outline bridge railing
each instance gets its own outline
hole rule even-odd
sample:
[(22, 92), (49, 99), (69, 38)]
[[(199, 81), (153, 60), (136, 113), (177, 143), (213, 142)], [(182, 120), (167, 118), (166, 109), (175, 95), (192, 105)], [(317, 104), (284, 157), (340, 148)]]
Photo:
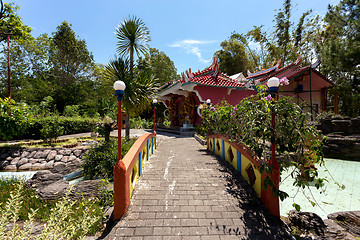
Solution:
[(235, 142), (230, 142), (228, 137), (218, 134), (217, 134), (207, 136), (207, 146), (208, 150), (219, 156), (224, 160), (228, 161), (242, 176), (252, 187), (261, 201), (269, 211), (272, 214), (276, 216), (278, 211), (279, 205), (279, 201), (278, 197), (273, 196), (273, 193), (269, 186), (266, 190), (265, 188), (264, 182), (268, 174), (266, 171), (260, 172), (258, 166), (266, 160), (254, 159), (252, 152), (248, 147), (241, 143)]
[(156, 132), (145, 134), (138, 138), (136, 142), (132, 146), (122, 160), (117, 162), (114, 167), (114, 212), (113, 219), (115, 220), (119, 219), (126, 213), (127, 209), (130, 204), (130, 200), (138, 179), (141, 176), (143, 168), (145, 164), (149, 159), (150, 155), (154, 153), (156, 146)]

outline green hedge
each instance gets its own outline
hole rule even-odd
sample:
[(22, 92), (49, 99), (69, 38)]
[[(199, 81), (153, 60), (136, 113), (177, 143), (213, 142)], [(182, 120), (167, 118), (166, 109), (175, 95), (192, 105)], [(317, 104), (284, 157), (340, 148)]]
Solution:
[[(90, 132), (95, 131), (96, 125), (98, 121), (98, 119), (86, 117), (59, 117), (58, 119), (60, 127), (62, 127), (64, 131), (63, 133), (64, 135), (80, 133), (85, 132)], [(52, 117), (48, 117), (44, 118), (40, 118), (31, 120), (30, 126), (27, 130), (27, 132), (24, 137), (27, 138), (36, 139), (40, 139), (41, 137), (41, 131), (42, 127), (48, 123), (51, 123)]]

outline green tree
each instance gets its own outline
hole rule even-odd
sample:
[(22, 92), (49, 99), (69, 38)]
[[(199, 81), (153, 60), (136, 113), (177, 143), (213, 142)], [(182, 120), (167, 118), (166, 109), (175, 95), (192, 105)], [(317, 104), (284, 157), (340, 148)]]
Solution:
[(166, 82), (172, 81), (181, 77), (177, 74), (177, 70), (175, 67), (174, 63), (164, 52), (159, 50), (155, 48), (150, 48), (149, 54), (144, 57), (145, 58), (140, 57), (137, 61), (137, 69), (141, 71), (149, 72), (149, 75), (153, 75), (157, 83), (161, 85)]
[[(48, 54), (51, 40), (46, 33), (36, 38), (16, 39), (12, 41), (11, 50), (11, 70), (12, 92), (12, 97), (17, 101), (26, 100), (28, 103), (39, 102), (45, 97), (52, 94), (49, 82), (50, 71), (49, 58)], [(1, 69), (0, 74), (1, 78), (0, 83), (0, 96), (7, 96), (6, 88), (7, 82), (7, 65), (8, 61), (7, 56), (7, 49), (2, 49), (0, 56), (0, 63)]]
[(336, 82), (335, 92), (339, 93), (340, 103), (340, 109), (342, 114), (350, 116), (356, 116), (360, 115), (360, 29), (360, 2), (353, 0), (342, 0), (337, 6), (330, 6), (324, 19), (325, 23), (324, 30), (318, 43), (317, 50), (320, 53), (322, 61), (321, 70), (332, 80)]
[(256, 26), (245, 35), (251, 39), (251, 40), (259, 44), (261, 49), (259, 53), (260, 57), (261, 66), (265, 68), (270, 67), (272, 63), (276, 62), (279, 58), (283, 64), (288, 64), (296, 60), (299, 54), (302, 56), (304, 62), (307, 64), (311, 63), (315, 57), (314, 52), (316, 42), (319, 35), (321, 20), (319, 16), (312, 16), (310, 10), (302, 14), (296, 26), (291, 20), (291, 15), (292, 9), (291, 0), (284, 0), (283, 6), (274, 17), (275, 24), (272, 33), (268, 33), (263, 30), (263, 26)]
[(131, 114), (139, 113), (145, 109), (151, 102), (149, 97), (156, 91), (154, 78), (148, 76), (148, 75), (141, 72), (135, 75), (131, 74), (130, 67), (130, 60), (119, 57), (115, 59), (110, 61), (106, 67), (106, 78), (110, 79), (113, 82), (120, 80), (124, 82), (126, 86), (124, 93), (124, 97), (122, 101), (124, 107), (127, 114), (126, 123), (126, 138), (129, 139), (130, 133), (130, 123), (129, 118)]
[(10, 35), (12, 40), (13, 39), (26, 38), (31, 37), (30, 33), (32, 29), (28, 26), (23, 24), (21, 18), (18, 14), (17, 16), (17, 11), (19, 8), (18, 6), (14, 6), (14, 4), (9, 4), (5, 3), (3, 6), (2, 18), (1, 16), (0, 21), (0, 42), (6, 41), (7, 39), (7, 35)]
[(53, 96), (59, 112), (63, 112), (66, 105), (74, 105), (85, 102), (85, 99), (89, 98), (91, 93), (88, 89), (93, 89), (93, 83), (91, 80), (91, 74), (93, 73), (94, 63), (92, 53), (88, 51), (85, 40), (77, 39), (75, 33), (68, 22), (65, 21), (57, 27), (57, 31), (53, 33), (49, 55), (49, 59), (51, 66), (51, 71), (54, 90), (54, 94)]
[(116, 30), (116, 36), (118, 40), (117, 45), (117, 50), (119, 55), (125, 57), (128, 53), (130, 57), (130, 71), (132, 74), (134, 63), (134, 52), (136, 52), (137, 56), (140, 56), (140, 53), (145, 55), (148, 51), (148, 47), (147, 42), (151, 41), (149, 29), (146, 26), (145, 22), (135, 16), (131, 16), (124, 20)]
[(225, 74), (232, 75), (241, 72), (245, 73), (247, 69), (252, 68), (253, 64), (251, 60), (250, 60), (246, 51), (246, 48), (243, 43), (242, 43), (235, 38), (230, 36), (230, 39), (224, 41), (219, 45), (223, 48), (214, 54), (219, 58), (219, 67), (221, 71), (227, 73)]

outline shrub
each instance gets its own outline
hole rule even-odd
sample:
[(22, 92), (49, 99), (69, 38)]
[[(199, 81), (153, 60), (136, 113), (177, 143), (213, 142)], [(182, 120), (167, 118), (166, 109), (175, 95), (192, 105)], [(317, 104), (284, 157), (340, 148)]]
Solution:
[(63, 134), (64, 127), (60, 126), (59, 118), (57, 117), (52, 117), (50, 120), (45, 123), (40, 131), (41, 135), (41, 137), (45, 142), (49, 142), (51, 145), (51, 142), (55, 141), (57, 138)]
[[(8, 185), (12, 186), (10, 191), (8, 192), (6, 200), (1, 202), (0, 209), (2, 213), (0, 216), (0, 239), (79, 239), (84, 237), (88, 234), (95, 234), (102, 226), (104, 219), (103, 209), (98, 205), (98, 201), (94, 199), (86, 200), (86, 199), (75, 201), (66, 197), (53, 203), (52, 207), (47, 211), (44, 229), (38, 236), (31, 236), (35, 221), (38, 212), (40, 208), (30, 208), (27, 204), (29, 197), (26, 192), (30, 191), (24, 188), (24, 183), (20, 181), (11, 180), (9, 184), (0, 181), (1, 187)], [(27, 214), (25, 218), (21, 214), (22, 211), (26, 211)], [(7, 231), (7, 227), (11, 222), (12, 226)], [(23, 223), (21, 228), (19, 223)], [(36, 196), (34, 193), (32, 197)]]
[[(85, 155), (83, 167), (85, 176), (91, 179), (98, 178), (113, 179), (113, 174), (114, 166), (117, 160), (118, 155), (117, 154), (118, 149), (117, 140), (110, 139), (109, 143), (104, 141), (91, 148), (89, 152)], [(136, 140), (136, 138), (132, 138), (127, 141), (122, 139), (121, 149), (122, 147), (122, 157), (126, 154)]]
[(6, 98), (4, 99), (0, 98), (0, 140), (4, 140), (19, 139), (28, 131), (29, 125), (29, 121), (31, 120), (30, 116), (28, 112), (28, 108), (26, 104), (17, 104), (14, 100)]
[(104, 136), (106, 142), (110, 141), (110, 137), (111, 131), (113, 131), (115, 128), (117, 124), (118, 123), (109, 117), (107, 116), (103, 118), (97, 125), (96, 131), (101, 135)]
[(64, 114), (67, 117), (79, 117), (80, 115), (80, 109), (79, 105), (69, 105), (65, 107)]
[[(203, 113), (203, 131), (210, 133), (216, 133), (229, 136), (232, 140), (244, 143), (252, 150), (255, 158), (269, 160), (271, 156), (271, 142), (276, 141), (276, 154), (278, 158), (281, 170), (293, 166), (296, 170), (291, 174), (295, 177), (294, 185), (303, 187), (309, 186), (309, 182), (316, 180), (315, 187), (320, 188), (323, 184), (323, 179), (318, 178), (318, 174), (316, 170), (313, 166), (316, 164), (323, 164), (322, 144), (323, 136), (313, 126), (309, 126), (308, 122), (309, 116), (296, 104), (291, 102), (289, 97), (283, 97), (276, 101), (271, 101), (270, 96), (265, 97), (264, 92), (243, 100), (238, 105), (232, 106), (225, 102), (219, 105), (204, 108)], [(272, 167), (267, 162), (259, 166), (261, 172), (265, 170), (271, 173)], [(271, 123), (271, 111), (275, 112), (276, 121), (275, 132), (273, 131)], [(300, 178), (304, 167), (308, 169), (309, 179)], [(288, 196), (285, 192), (280, 191), (276, 193), (283, 199)]]
[(32, 120), (30, 125), (28, 129), (28, 133), (24, 137), (28, 138), (37, 139), (41, 138), (41, 129), (42, 129), (44, 125), (53, 123), (53, 118), (57, 118), (60, 127), (63, 128), (63, 134), (65, 135), (69, 134), (73, 134), (85, 132), (91, 132), (95, 130), (96, 126), (96, 124), (98, 120), (94, 118), (74, 117), (62, 117), (52, 116), (54, 117), (50, 117), (40, 118)]
[(130, 118), (130, 125), (132, 128), (139, 129), (151, 129), (153, 126), (153, 121), (144, 119), (142, 119), (139, 117), (133, 117), (135, 118)]

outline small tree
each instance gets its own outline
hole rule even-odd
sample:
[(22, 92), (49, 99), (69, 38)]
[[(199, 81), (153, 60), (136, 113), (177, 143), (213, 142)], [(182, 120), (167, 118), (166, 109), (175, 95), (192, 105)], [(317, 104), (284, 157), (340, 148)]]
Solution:
[(40, 129), (41, 137), (42, 139), (47, 142), (51, 145), (52, 143), (56, 141), (57, 138), (63, 134), (64, 130), (64, 129), (60, 124), (59, 117), (55, 116), (49, 119), (49, 121), (46, 121), (41, 130)]

